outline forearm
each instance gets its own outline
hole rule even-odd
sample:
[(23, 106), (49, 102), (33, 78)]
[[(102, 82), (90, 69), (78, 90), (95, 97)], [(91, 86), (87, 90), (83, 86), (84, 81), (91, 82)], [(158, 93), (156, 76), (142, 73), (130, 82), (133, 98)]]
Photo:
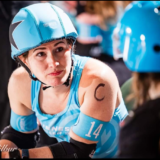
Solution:
[[(96, 144), (88, 144), (77, 141), (71, 138), (70, 137), (70, 142), (63, 141), (58, 143), (52, 144), (53, 145), (37, 148), (30, 149), (29, 148), (28, 153), (24, 151), (24, 156), (31, 158), (67, 158), (90, 158), (92, 153), (96, 150)], [(16, 155), (13, 155), (12, 153), (11, 157), (18, 157), (22, 158), (22, 151), (21, 149), (17, 149), (19, 150), (19, 153), (15, 152)], [(2, 158), (9, 158), (9, 153), (7, 152), (2, 152)]]
[[(53, 158), (53, 156), (49, 148), (50, 147), (41, 147), (39, 148), (29, 149), (29, 158)], [(21, 155), (22, 155), (21, 149), (20, 151)]]
[[(50, 147), (41, 147), (39, 148), (29, 149), (29, 156), (30, 160), (32, 158), (53, 158), (53, 156), (49, 148)], [(5, 158), (9, 158), (9, 152), (2, 152), (2, 157)], [(19, 149), (20, 153), (20, 157), (22, 158), (22, 151), (23, 150)]]
[(13, 149), (18, 148), (14, 143), (8, 140), (4, 139), (0, 140), (0, 150), (3, 151), (9, 151)]

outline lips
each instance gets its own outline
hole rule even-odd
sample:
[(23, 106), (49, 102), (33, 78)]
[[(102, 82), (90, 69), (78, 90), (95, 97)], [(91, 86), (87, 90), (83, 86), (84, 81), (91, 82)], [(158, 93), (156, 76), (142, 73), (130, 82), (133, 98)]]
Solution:
[(59, 75), (64, 71), (59, 71), (57, 72), (53, 72), (48, 75), (55, 76)]

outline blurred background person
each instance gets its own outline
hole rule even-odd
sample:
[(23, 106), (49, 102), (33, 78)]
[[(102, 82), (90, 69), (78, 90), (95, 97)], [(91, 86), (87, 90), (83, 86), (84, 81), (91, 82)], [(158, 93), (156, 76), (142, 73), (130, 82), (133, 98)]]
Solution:
[[(132, 85), (132, 92), (128, 95), (130, 99), (134, 100), (134, 108), (131, 108), (129, 115), (121, 126), (119, 140), (119, 151), (118, 158), (160, 158), (159, 148), (160, 136), (160, 39), (159, 41), (160, 33), (160, 1), (142, 1), (138, 2), (133, 2), (127, 6), (125, 11), (116, 28), (113, 35), (114, 41), (114, 58), (122, 57), (126, 65), (132, 72), (132, 78), (127, 82)], [(130, 88), (130, 85), (127, 86)]]

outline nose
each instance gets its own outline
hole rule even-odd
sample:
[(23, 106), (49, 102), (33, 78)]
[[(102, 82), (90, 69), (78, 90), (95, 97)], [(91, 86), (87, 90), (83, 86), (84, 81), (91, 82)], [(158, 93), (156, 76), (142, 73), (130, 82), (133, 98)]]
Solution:
[(59, 64), (58, 60), (52, 55), (52, 54), (48, 56), (47, 61), (50, 69), (51, 68), (56, 68)]

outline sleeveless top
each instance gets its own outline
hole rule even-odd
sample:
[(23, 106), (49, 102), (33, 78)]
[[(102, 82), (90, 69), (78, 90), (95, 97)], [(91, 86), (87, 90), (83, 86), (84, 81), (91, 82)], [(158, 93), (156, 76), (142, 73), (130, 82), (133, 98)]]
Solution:
[[(89, 57), (82, 57), (78, 55), (72, 54), (72, 57), (74, 62), (73, 77), (70, 90), (68, 101), (66, 106), (64, 110), (54, 115), (51, 115), (43, 113), (40, 109), (39, 104), (39, 94), (41, 86), (41, 82), (37, 81), (32, 81), (31, 86), (31, 96), (32, 110), (35, 112), (36, 116), (39, 120), (43, 129), (49, 137), (53, 137), (57, 138), (58, 142), (65, 141), (69, 142), (70, 138), (69, 136), (69, 132), (71, 128), (76, 122), (80, 113), (80, 106), (78, 98), (78, 89), (81, 76), (84, 67)], [(102, 141), (98, 142), (96, 151), (93, 156), (93, 158), (99, 158), (114, 157), (117, 152), (118, 146), (117, 148), (118, 143), (117, 139), (118, 141), (119, 122), (125, 118), (128, 113), (126, 109), (123, 101), (122, 101), (118, 108), (116, 108), (112, 119), (109, 124), (111, 125), (113, 129), (108, 131), (106, 129), (106, 133), (102, 133), (101, 138), (102, 136)], [(84, 124), (85, 126), (85, 121)]]

